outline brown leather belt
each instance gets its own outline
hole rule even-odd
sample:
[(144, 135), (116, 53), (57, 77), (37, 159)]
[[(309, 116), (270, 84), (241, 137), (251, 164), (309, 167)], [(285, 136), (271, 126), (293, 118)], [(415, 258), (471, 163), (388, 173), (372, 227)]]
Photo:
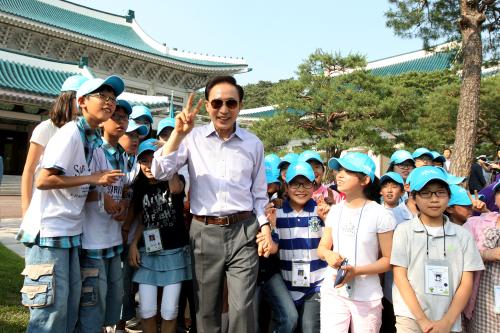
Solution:
[(231, 225), (242, 221), (247, 219), (251, 217), (253, 213), (250, 211), (245, 211), (230, 215), (218, 217), (214, 216), (203, 216), (193, 215), (194, 219), (202, 223), (214, 225), (225, 226)]

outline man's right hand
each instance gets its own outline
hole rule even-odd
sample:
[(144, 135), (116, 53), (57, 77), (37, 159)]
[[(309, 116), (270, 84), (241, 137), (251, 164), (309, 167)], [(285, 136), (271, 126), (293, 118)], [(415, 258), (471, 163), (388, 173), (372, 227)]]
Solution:
[(200, 111), (203, 100), (201, 98), (193, 109), (194, 94), (192, 92), (189, 96), (187, 103), (183, 109), (175, 118), (175, 133), (181, 136), (186, 136), (194, 127), (195, 120), (196, 116)]

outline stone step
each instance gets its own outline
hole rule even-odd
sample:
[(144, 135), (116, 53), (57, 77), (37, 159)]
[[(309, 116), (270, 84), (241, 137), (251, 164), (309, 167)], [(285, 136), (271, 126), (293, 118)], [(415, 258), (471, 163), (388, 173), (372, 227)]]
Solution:
[(11, 175), (4, 175), (2, 178), (2, 182), (0, 185), (0, 195), (21, 195), (21, 176)]

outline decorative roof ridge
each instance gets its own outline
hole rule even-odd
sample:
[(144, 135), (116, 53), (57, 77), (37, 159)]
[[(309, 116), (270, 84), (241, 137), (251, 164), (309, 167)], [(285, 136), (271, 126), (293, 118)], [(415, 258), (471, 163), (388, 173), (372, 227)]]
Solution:
[(23, 65), (44, 69), (47, 69), (57, 71), (73, 73), (84, 73), (86, 68), (80, 68), (78, 62), (61, 61), (25, 53), (6, 49), (0, 48), (0, 60)]
[(100, 10), (90, 7), (78, 4), (70, 1), (64, 0), (36, 0), (59, 8), (64, 9), (81, 14), (86, 16), (90, 16), (95, 18), (105, 20), (109, 22), (122, 25), (128, 26), (131, 24), (127, 20), (130, 16), (121, 15), (113, 13)]
[(270, 105), (268, 106), (258, 107), (254, 108), (246, 109), (241, 110), (239, 113), (240, 116), (249, 115), (266, 111), (276, 110), (277, 105)]
[(434, 46), (427, 50), (423, 49), (404, 53), (397, 55), (391, 56), (368, 62), (366, 68), (367, 69), (374, 69), (387, 66), (406, 62), (431, 56), (441, 52), (446, 52), (451, 49), (459, 47), (459, 43), (455, 42), (449, 42)]

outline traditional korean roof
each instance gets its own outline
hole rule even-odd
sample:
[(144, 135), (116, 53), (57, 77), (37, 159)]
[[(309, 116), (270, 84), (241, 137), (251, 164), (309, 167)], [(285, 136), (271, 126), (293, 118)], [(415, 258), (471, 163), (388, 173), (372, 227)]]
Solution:
[[(60, 62), (10, 51), (0, 50), (0, 97), (33, 103), (50, 104), (59, 93), (63, 82), (70, 76), (77, 74), (81, 74), (90, 78), (95, 76), (89, 68), (76, 63)], [(125, 92), (118, 97), (128, 100), (131, 104), (143, 104), (151, 108), (155, 108), (166, 107), (170, 102), (170, 98), (166, 96), (152, 96), (142, 95)]]
[(205, 55), (179, 51), (156, 41), (146, 34), (136, 22), (133, 10), (126, 16), (122, 16), (97, 10), (62, 0), (0, 0), (0, 14), (9, 18), (21, 20), (66, 32), (74, 33), (82, 37), (100, 41), (135, 51), (143, 55), (162, 58), (164, 60), (185, 65), (205, 68), (231, 70), (239, 73), (248, 71), (248, 65), (243, 59)]
[(440, 52), (435, 54), (415, 59), (380, 67), (372, 67), (372, 73), (377, 76), (394, 75), (398, 75), (409, 72), (427, 72), (443, 70), (450, 68), (455, 57), (455, 52)]

